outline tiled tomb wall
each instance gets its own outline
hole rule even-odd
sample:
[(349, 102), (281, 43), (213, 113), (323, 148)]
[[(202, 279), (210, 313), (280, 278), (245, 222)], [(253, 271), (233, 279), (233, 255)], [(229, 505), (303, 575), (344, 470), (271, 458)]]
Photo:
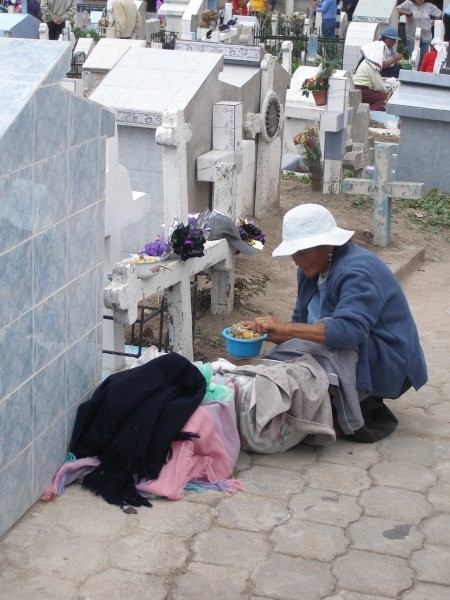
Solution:
[(0, 485), (2, 500), (0, 515), (0, 534), (4, 533), (37, 500), (64, 458), (78, 404), (87, 399), (101, 379), (102, 346), (105, 155), (106, 138), (114, 134), (114, 115), (101, 107), (62, 88), (59, 83), (70, 67), (71, 52), (69, 43), (0, 38), (2, 90), (1, 94), (2, 110), (0, 120), (0, 335)]

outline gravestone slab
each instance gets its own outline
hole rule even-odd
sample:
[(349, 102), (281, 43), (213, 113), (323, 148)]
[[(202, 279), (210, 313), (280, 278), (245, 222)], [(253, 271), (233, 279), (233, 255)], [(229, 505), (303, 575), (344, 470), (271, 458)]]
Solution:
[(375, 22), (393, 25), (391, 20), (396, 18), (396, 23), (398, 20), (398, 15), (396, 8), (397, 3), (396, 0), (378, 0), (375, 2), (372, 0), (359, 0), (358, 4), (353, 14), (353, 21), (358, 22)]
[(89, 54), (83, 65), (82, 74), (83, 84), (86, 91), (91, 92), (98, 86), (105, 76), (132, 47), (145, 47), (147, 41), (143, 40), (108, 38), (101, 38)]
[(0, 37), (18, 38), (27, 39), (39, 39), (39, 29), (40, 21), (31, 15), (26, 14), (0, 13)]
[[(387, 112), (397, 115), (401, 120), (401, 124), (397, 163), (397, 178), (403, 180), (415, 180), (423, 182), (425, 190), (437, 188), (450, 194), (450, 154), (444, 150), (447, 146), (450, 133), (450, 75), (407, 71), (401, 70), (400, 75), (400, 85), (392, 96), (387, 105)], [(412, 152), (411, 148), (420, 148), (420, 152)]]

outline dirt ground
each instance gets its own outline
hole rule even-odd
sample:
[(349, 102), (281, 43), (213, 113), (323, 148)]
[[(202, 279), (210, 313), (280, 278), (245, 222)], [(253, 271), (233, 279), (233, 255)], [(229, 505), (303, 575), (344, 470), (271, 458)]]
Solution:
[[(299, 180), (281, 179), (279, 206), (273, 206), (264, 218), (254, 221), (266, 235), (266, 243), (263, 250), (252, 256), (237, 255), (236, 263), (237, 293), (240, 303), (228, 317), (212, 316), (208, 310), (199, 311), (195, 325), (194, 359), (208, 362), (221, 357), (228, 358), (221, 332), (223, 328), (237, 322), (263, 314), (271, 314), (282, 319), (290, 320), (296, 296), (296, 268), (290, 257), (272, 258), (272, 251), (281, 241), (282, 218), (287, 211), (298, 204), (313, 202), (326, 206), (334, 216), (338, 225), (344, 228), (354, 230), (353, 240), (377, 253), (383, 252), (380, 248), (371, 244), (372, 205), (368, 199), (343, 195), (324, 195), (318, 192), (311, 192), (310, 185)], [(420, 215), (415, 210), (394, 207), (392, 233), (392, 243), (388, 249), (393, 252), (410, 247), (424, 248), (427, 260), (439, 261), (449, 250), (450, 245), (448, 233), (429, 228), (425, 229), (411, 219), (420, 220)]]

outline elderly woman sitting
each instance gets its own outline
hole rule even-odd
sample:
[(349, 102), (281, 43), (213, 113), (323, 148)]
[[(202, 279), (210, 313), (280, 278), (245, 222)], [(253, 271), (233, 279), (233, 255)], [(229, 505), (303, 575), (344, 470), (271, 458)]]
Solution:
[(338, 379), (330, 387), (330, 397), (340, 428), (349, 439), (362, 442), (373, 442), (383, 438), (395, 429), (397, 419), (383, 402), (384, 398), (396, 399), (412, 386), (417, 390), (427, 382), (427, 369), (416, 326), (405, 296), (393, 273), (379, 257), (349, 240), (355, 232), (339, 228), (331, 214), (325, 207), (315, 204), (304, 204), (287, 211), (283, 221), (283, 241), (273, 252), (273, 256), (291, 256), (297, 267), (298, 295), (291, 323), (283, 322), (269, 315), (256, 318), (253, 322), (243, 322), (257, 332), (268, 333), (268, 340), (277, 344), (264, 358), (289, 362), (306, 353), (310, 353), (325, 369), (329, 377), (334, 376)]
[(360, 89), (362, 94), (362, 102), (370, 104), (370, 109), (374, 111), (386, 111), (385, 103), (388, 97), (389, 93), (384, 84), (380, 72), (382, 69), (384, 58), (384, 53), (386, 45), (384, 41), (376, 41), (367, 44), (361, 48), (363, 59), (358, 66), (353, 77), (353, 81), (356, 89)]

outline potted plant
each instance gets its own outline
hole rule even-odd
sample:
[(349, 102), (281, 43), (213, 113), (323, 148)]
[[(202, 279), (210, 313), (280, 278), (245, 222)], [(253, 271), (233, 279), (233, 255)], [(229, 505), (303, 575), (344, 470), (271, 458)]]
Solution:
[(317, 63), (319, 67), (317, 74), (313, 77), (305, 80), (302, 84), (301, 89), (304, 96), (308, 97), (312, 92), (317, 106), (326, 105), (327, 101), (327, 91), (329, 87), (329, 79), (339, 66), (339, 60), (335, 58), (330, 59), (325, 56), (317, 55)]
[(294, 137), (294, 142), (299, 148), (302, 157), (303, 163), (307, 170), (311, 180), (311, 190), (320, 191), (323, 174), (322, 154), (317, 127), (308, 127)]

